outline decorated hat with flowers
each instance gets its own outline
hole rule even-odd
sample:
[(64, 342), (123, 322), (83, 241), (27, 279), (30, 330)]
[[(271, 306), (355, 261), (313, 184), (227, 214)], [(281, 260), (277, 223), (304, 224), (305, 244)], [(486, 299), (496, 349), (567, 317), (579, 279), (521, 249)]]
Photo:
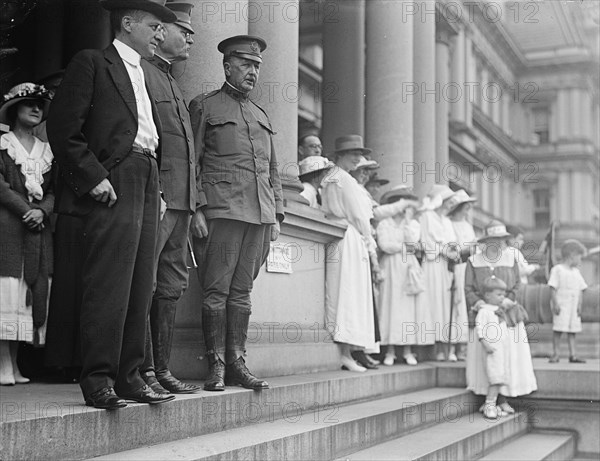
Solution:
[(42, 85), (26, 82), (17, 85), (10, 89), (3, 97), (2, 107), (0, 105), (0, 123), (10, 124), (10, 120), (8, 120), (8, 110), (14, 105), (26, 100), (40, 100), (43, 104), (42, 109), (43, 113), (42, 120), (46, 118), (49, 108), (51, 99), (48, 90)]

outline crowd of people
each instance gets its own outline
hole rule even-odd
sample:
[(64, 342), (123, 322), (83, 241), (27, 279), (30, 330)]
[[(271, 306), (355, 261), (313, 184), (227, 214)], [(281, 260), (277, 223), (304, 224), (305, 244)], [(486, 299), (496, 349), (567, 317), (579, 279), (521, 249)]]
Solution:
[[(203, 390), (223, 391), (228, 384), (260, 391), (270, 385), (249, 372), (244, 360), (253, 284), (284, 219), (282, 191), (272, 139), (274, 132), (267, 113), (248, 96), (257, 83), (266, 42), (257, 36), (234, 36), (219, 43), (226, 83), (218, 90), (197, 96), (188, 106), (171, 72), (172, 64), (188, 58), (194, 32), (190, 12), (194, 4), (153, 0), (100, 0), (109, 12), (114, 41), (105, 50), (85, 50), (77, 53), (52, 91), (39, 84), (23, 83), (9, 90), (0, 109), (0, 121), (11, 128), (0, 139), (1, 306), (0, 383), (5, 386), (29, 382), (16, 363), (19, 341), (47, 347), (47, 364), (75, 371), (87, 405), (107, 409), (123, 408), (130, 401), (154, 404), (167, 402), (179, 394), (199, 392), (201, 386), (180, 381), (168, 370), (177, 303), (187, 286), (189, 257), (196, 261), (204, 295), (201, 312), (208, 370)], [(478, 240), (468, 215), (476, 199), (463, 190), (456, 191), (437, 183), (422, 200), (407, 185), (395, 184), (379, 197), (379, 190), (390, 182), (378, 177), (378, 165), (358, 134), (336, 138), (334, 151), (326, 158), (319, 137), (312, 133), (299, 139), (299, 173), (307, 206), (322, 209), (327, 217), (347, 225), (342, 241), (330, 246), (326, 279), (325, 324), (339, 348), (342, 368), (357, 373), (380, 366), (373, 354), (381, 353), (384, 366), (395, 364), (398, 350), (407, 365), (417, 365), (419, 357), (413, 346), (435, 345), (436, 360), (466, 360), (468, 388), (487, 397), (482, 411), (490, 419), (513, 410), (504, 398), (528, 394), (537, 388), (525, 329), (526, 313), (515, 301), (516, 291), (533, 269), (518, 250), (522, 232), (493, 220)], [(586, 287), (577, 269), (585, 248), (573, 241), (563, 251), (564, 263), (553, 271), (549, 284), (554, 288), (555, 360), (561, 332), (568, 332), (571, 361), (577, 361), (573, 334), (580, 330), (581, 291)]]

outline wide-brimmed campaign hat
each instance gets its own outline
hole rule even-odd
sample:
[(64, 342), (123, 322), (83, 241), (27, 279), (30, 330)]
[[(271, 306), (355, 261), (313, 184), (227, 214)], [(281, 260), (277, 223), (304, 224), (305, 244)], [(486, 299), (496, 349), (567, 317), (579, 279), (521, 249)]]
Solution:
[(493, 239), (501, 239), (510, 236), (510, 233), (507, 232), (506, 227), (501, 221), (497, 220), (493, 220), (484, 228), (484, 235), (478, 239), (478, 242), (484, 242)]
[(3, 103), (0, 107), (0, 123), (7, 124), (11, 124), (7, 117), (9, 108), (25, 100), (39, 100), (43, 102), (42, 112), (43, 110), (42, 120), (44, 120), (47, 116), (51, 100), (48, 90), (42, 85), (37, 85), (33, 83), (27, 82), (16, 85), (3, 96)]
[(376, 161), (372, 160), (368, 160), (363, 156), (361, 156), (361, 158), (355, 169), (355, 170), (362, 169), (366, 169), (370, 170), (379, 168), (380, 166)]
[(299, 176), (302, 181), (302, 176), (320, 171), (327, 170), (334, 167), (336, 165), (325, 157), (319, 156), (310, 156), (305, 158), (299, 162)]
[(175, 1), (168, 1), (165, 6), (174, 12), (177, 18), (176, 22), (174, 23), (183, 28), (192, 34), (195, 33), (192, 27), (191, 20), (191, 11), (194, 6), (192, 3), (188, 3)]
[(460, 204), (471, 202), (475, 202), (477, 199), (468, 195), (468, 194), (464, 189), (460, 189), (454, 193), (454, 195), (450, 198), (449, 205), (449, 209), (448, 214), (452, 213)]
[(177, 17), (175, 13), (165, 6), (166, 0), (99, 0), (102, 7), (108, 10), (124, 9), (139, 10), (145, 11), (153, 14), (161, 20), (168, 23), (172, 23), (176, 21)]
[(364, 147), (362, 136), (353, 134), (339, 137), (335, 141), (335, 154), (342, 154), (348, 152), (357, 150), (361, 151), (363, 155), (371, 154), (372, 150)]
[(265, 40), (257, 36), (241, 35), (226, 38), (218, 44), (217, 49), (226, 57), (233, 56), (251, 60), (257, 62), (262, 63), (262, 56), (261, 54), (267, 47)]
[(400, 199), (412, 200), (417, 201), (418, 197), (414, 193), (411, 187), (404, 185), (398, 185), (393, 187), (382, 195), (380, 202), (383, 204), (388, 203), (395, 200)]

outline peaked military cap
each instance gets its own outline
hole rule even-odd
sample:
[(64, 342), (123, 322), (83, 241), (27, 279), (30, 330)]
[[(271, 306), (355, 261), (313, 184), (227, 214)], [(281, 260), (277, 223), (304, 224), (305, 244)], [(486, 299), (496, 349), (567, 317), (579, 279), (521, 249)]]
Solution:
[(194, 6), (192, 3), (188, 3), (175, 1), (168, 1), (165, 6), (174, 12), (177, 17), (175, 23), (189, 32), (193, 34), (195, 33), (192, 27), (191, 20), (191, 11)]
[(261, 52), (265, 50), (267, 46), (266, 42), (260, 37), (244, 35), (238, 35), (225, 39), (218, 44), (218, 49), (225, 57), (234, 56), (255, 61), (256, 62), (262, 63), (262, 59)]

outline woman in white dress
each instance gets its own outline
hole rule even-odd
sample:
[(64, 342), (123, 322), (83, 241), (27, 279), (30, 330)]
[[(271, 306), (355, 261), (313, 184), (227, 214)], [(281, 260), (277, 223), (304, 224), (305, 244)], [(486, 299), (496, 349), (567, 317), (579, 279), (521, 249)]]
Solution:
[(337, 220), (347, 225), (343, 240), (327, 247), (326, 288), (326, 326), (340, 349), (342, 368), (352, 371), (363, 372), (367, 369), (355, 362), (351, 354), (352, 349), (370, 349), (375, 347), (375, 329), (373, 313), (373, 297), (371, 273), (371, 265), (379, 273), (379, 267), (376, 260), (376, 245), (371, 233), (370, 221), (373, 216), (371, 204), (359, 185), (349, 172), (357, 166), (363, 154), (371, 152), (363, 147), (362, 138), (357, 135), (350, 135), (336, 139), (335, 162), (337, 166), (323, 181), (322, 190), (322, 209), (329, 218)]
[(437, 349), (436, 358), (439, 361), (447, 360), (456, 361), (456, 355), (450, 355), (446, 344), (450, 342), (449, 336), (451, 328), (450, 310), (451, 302), (451, 289), (453, 274), (449, 269), (449, 261), (456, 262), (458, 255), (456, 236), (451, 221), (446, 217), (454, 192), (446, 185), (434, 185), (428, 195), (423, 202), (424, 211), (420, 218), (421, 230), (421, 241), (424, 253), (422, 264), (424, 275), (424, 280), (435, 329), (434, 335)]
[(53, 156), (49, 146), (33, 135), (33, 128), (40, 124), (47, 114), (50, 101), (48, 93), (44, 87), (30, 83), (23, 83), (12, 88), (4, 97), (4, 103), (0, 108), (0, 122), (10, 126), (10, 131), (0, 137), (0, 237), (0, 248), (11, 249), (0, 253), (0, 382), (3, 386), (30, 382), (21, 373), (17, 365), (18, 342), (27, 342), (42, 346), (45, 341), (45, 329), (52, 264), (52, 237), (49, 222), (54, 203), (54, 197), (51, 187), (52, 163)]
[(377, 244), (382, 253), (380, 260), (381, 268), (385, 276), (380, 287), (378, 310), (382, 345), (388, 345), (383, 364), (392, 366), (396, 357), (395, 346), (403, 346), (403, 358), (408, 365), (416, 365), (417, 361), (412, 349), (413, 345), (433, 344), (433, 339), (422, 333), (434, 330), (425, 291), (422, 286), (418, 286), (418, 275), (423, 273), (414, 252), (420, 238), (420, 225), (414, 217), (418, 204), (417, 198), (407, 186), (397, 186), (382, 195), (382, 205), (401, 202), (404, 208), (398, 208), (396, 214), (380, 221), (377, 227)]
[(468, 321), (466, 300), (464, 294), (464, 288), (466, 261), (470, 255), (474, 253), (477, 244), (477, 240), (474, 229), (470, 221), (470, 211), (476, 199), (469, 196), (465, 190), (459, 189), (450, 200), (448, 216), (452, 223), (455, 233), (461, 257), (461, 261), (454, 266), (453, 316), (453, 324), (449, 358), (455, 357), (463, 362), (466, 358), (466, 344), (468, 340)]

